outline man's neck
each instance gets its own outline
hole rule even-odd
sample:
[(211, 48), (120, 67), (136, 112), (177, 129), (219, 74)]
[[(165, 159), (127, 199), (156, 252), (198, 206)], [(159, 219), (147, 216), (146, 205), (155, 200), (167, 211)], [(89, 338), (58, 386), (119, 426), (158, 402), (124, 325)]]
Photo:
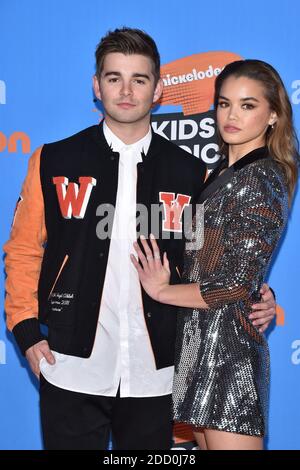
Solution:
[(105, 121), (110, 130), (123, 142), (128, 145), (133, 144), (137, 142), (141, 139), (146, 136), (149, 131), (150, 119), (149, 120), (139, 124), (135, 123), (117, 123), (109, 119), (109, 117), (105, 117)]

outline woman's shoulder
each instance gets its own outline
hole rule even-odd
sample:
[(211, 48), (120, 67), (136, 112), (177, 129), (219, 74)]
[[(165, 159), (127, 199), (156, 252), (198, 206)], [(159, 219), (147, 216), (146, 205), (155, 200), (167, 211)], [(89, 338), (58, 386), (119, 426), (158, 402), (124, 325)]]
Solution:
[(272, 180), (276, 181), (282, 184), (285, 188), (285, 177), (283, 169), (281, 165), (273, 157), (269, 156), (268, 157), (258, 160), (248, 165), (244, 168), (242, 170), (243, 175), (246, 179), (249, 178), (257, 179), (258, 182), (265, 183)]
[(249, 196), (251, 194), (257, 198), (262, 196), (266, 199), (274, 200), (274, 198), (281, 199), (283, 203), (288, 200), (288, 193), (285, 176), (282, 166), (270, 156), (256, 161), (246, 166), (236, 174), (236, 183), (237, 185), (236, 190), (238, 190), (238, 186), (242, 186)]

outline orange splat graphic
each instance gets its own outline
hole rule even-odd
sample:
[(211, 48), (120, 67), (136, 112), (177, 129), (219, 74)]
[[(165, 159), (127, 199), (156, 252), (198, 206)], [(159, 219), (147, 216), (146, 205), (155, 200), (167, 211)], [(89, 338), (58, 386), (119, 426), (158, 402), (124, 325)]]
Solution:
[(184, 115), (188, 115), (200, 113), (208, 111), (213, 103), (214, 89), (214, 85), (215, 79), (225, 65), (236, 60), (241, 60), (240, 56), (234, 53), (221, 51), (214, 51), (216, 52), (201, 53), (182, 58), (161, 66), (161, 74), (164, 84), (164, 89), (160, 104), (165, 105), (170, 104), (182, 106)]

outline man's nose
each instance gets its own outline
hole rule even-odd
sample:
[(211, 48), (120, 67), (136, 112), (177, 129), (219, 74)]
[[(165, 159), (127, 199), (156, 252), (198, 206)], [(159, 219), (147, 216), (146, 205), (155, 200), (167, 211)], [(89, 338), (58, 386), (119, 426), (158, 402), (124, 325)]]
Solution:
[(130, 82), (123, 82), (120, 92), (123, 96), (127, 96), (132, 94), (132, 86)]

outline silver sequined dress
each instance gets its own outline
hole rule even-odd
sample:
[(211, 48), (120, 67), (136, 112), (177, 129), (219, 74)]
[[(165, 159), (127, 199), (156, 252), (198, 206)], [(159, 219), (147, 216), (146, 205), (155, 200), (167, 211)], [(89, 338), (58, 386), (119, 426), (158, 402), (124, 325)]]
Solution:
[[(190, 423), (198, 426), (255, 436), (266, 435), (267, 424), (269, 385), (269, 352), (266, 340), (248, 318), (252, 304), (259, 300), (259, 290), (263, 283), (275, 248), (280, 238), (288, 217), (288, 205), (287, 192), (281, 167), (268, 155), (267, 149), (263, 147), (248, 154), (223, 172), (215, 171), (208, 179), (198, 201), (204, 204), (204, 245), (197, 251), (186, 251), (182, 283), (198, 283), (203, 297), (210, 309), (180, 309), (178, 315), (178, 326), (173, 397), (174, 417), (176, 421)], [(200, 227), (193, 227), (200, 232)]]

